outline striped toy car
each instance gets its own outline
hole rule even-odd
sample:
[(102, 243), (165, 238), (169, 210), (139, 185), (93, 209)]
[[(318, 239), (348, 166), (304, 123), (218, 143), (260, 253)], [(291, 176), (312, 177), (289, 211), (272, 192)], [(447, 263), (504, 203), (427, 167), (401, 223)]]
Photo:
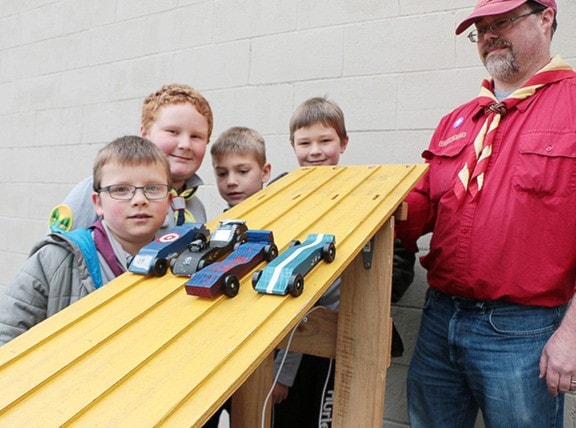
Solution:
[(262, 270), (258, 270), (253, 273), (252, 284), (255, 290), (260, 293), (282, 295), (290, 294), (296, 297), (302, 293), (304, 286), (304, 278), (312, 268), (322, 260), (331, 263), (336, 257), (335, 236), (330, 234), (309, 234), (304, 242), (294, 241), (289, 248), (272, 261)]

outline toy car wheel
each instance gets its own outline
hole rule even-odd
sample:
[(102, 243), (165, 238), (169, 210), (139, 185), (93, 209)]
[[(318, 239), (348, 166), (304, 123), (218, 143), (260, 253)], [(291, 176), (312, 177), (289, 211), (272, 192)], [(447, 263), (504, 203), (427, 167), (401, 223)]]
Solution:
[(252, 285), (255, 290), (257, 283), (259, 280), (261, 276), (262, 272), (262, 270), (257, 270), (253, 272), (252, 279)]
[(326, 243), (323, 248), (322, 255), (324, 260), (328, 263), (330, 263), (334, 261), (336, 254), (336, 248), (333, 242), (329, 242), (331, 243)]
[(178, 258), (172, 258), (170, 261), (169, 266), (171, 273), (176, 276), (181, 276), (177, 265), (178, 261)]
[(290, 240), (289, 248), (292, 247), (296, 246), (301, 244), (301, 241), (297, 240), (292, 240), (291, 242)]
[(168, 267), (168, 264), (166, 259), (156, 259), (154, 262), (152, 270), (155, 276), (161, 277), (165, 275), (167, 271)]
[(304, 283), (303, 277), (299, 274), (294, 274), (290, 279), (288, 283), (288, 291), (292, 296), (297, 297), (301, 295), (303, 291)]
[(274, 244), (270, 244), (272, 245), (267, 245), (264, 249), (264, 257), (267, 262), (269, 262), (274, 259), (278, 256), (278, 249), (276, 245)]
[(196, 271), (198, 271), (204, 268), (210, 264), (210, 262), (208, 260), (204, 259), (202, 261), (201, 259), (198, 263)]
[(233, 275), (229, 275), (225, 277), (224, 282), (224, 294), (229, 297), (234, 297), (238, 294), (240, 285), (237, 277)]

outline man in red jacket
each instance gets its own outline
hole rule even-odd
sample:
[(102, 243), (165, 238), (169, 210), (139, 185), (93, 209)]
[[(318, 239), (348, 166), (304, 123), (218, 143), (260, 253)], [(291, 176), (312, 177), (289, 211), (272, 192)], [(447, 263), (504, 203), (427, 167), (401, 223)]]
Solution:
[(556, 26), (557, 6), (555, 0), (480, 0), (471, 15), (456, 28), (457, 35), (474, 25), (467, 38), (477, 46), (479, 55), (491, 77), (483, 82), (479, 96), (443, 117), (424, 156), (431, 170), (408, 197), (409, 220), (397, 224), (398, 235), (408, 249), (417, 250), (416, 241), (423, 234), (433, 232), (429, 253), (420, 260), (428, 272), (428, 289), (419, 335), (408, 375), (408, 402), (411, 427), (473, 427), (479, 408), (487, 426), (562, 426), (563, 393), (576, 390), (576, 304), (572, 304), (576, 280), (576, 73), (558, 56), (551, 58), (550, 45)]

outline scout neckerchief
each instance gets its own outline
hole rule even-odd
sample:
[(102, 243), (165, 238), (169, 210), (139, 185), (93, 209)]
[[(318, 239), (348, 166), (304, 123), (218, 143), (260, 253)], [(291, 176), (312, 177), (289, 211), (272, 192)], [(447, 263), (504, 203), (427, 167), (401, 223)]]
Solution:
[(454, 191), (458, 200), (462, 203), (468, 191), (474, 200), (484, 185), (484, 177), (489, 160), (492, 153), (492, 146), (495, 134), (501, 119), (506, 113), (517, 105), (523, 100), (531, 96), (540, 88), (550, 83), (575, 75), (570, 66), (562, 60), (559, 56), (555, 56), (546, 66), (537, 73), (523, 86), (515, 91), (499, 103), (492, 91), (492, 78), (483, 81), (479, 97), (479, 104), (484, 110), (486, 116), (483, 126), (474, 141), (474, 147), (462, 169), (458, 174)]
[(190, 211), (186, 209), (186, 202), (192, 199), (196, 193), (198, 186), (190, 189), (186, 189), (179, 193), (175, 190), (171, 188), (171, 193), (173, 196), (172, 203), (172, 207), (174, 211), (175, 221), (176, 225), (181, 225), (185, 223), (191, 223), (195, 222), (194, 216)]
[(111, 244), (102, 224), (101, 220), (97, 220), (88, 228), (93, 230), (93, 234), (94, 242), (98, 251), (103, 257), (115, 276), (118, 276), (124, 273), (123, 269), (119, 264)]

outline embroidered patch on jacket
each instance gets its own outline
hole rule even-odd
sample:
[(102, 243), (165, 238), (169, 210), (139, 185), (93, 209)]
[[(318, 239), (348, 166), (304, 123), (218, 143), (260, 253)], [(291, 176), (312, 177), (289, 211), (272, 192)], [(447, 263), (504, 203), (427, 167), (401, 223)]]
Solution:
[(50, 218), (49, 223), (50, 231), (55, 233), (66, 232), (71, 230), (73, 225), (73, 216), (71, 208), (65, 204), (61, 204), (53, 208), (50, 214)]

